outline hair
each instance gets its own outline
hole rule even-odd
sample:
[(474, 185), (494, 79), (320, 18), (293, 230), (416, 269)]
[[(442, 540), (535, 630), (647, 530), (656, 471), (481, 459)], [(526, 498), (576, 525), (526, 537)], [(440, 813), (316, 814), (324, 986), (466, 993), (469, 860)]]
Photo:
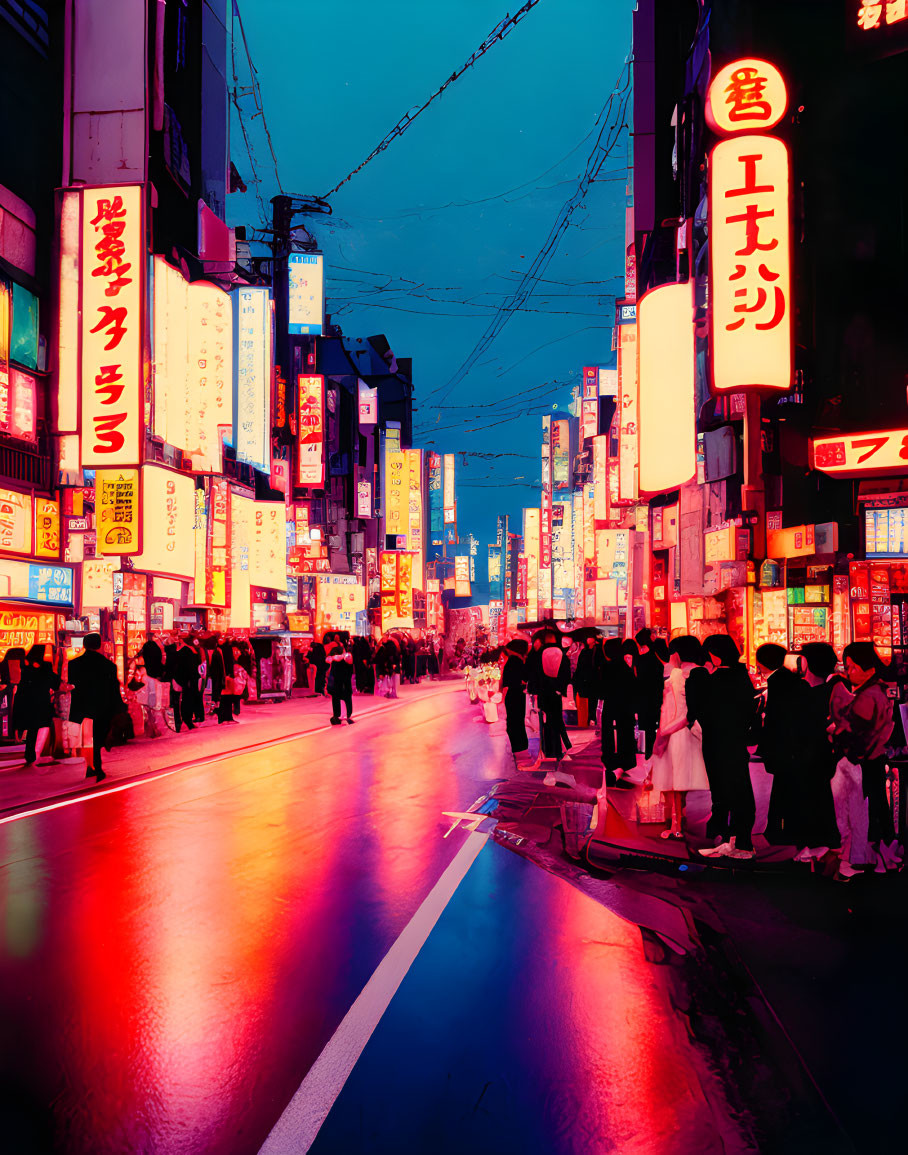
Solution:
[(834, 672), (838, 660), (834, 649), (829, 643), (813, 642), (803, 645), (800, 652), (806, 663), (807, 668), (812, 675), (826, 679)]
[(682, 663), (691, 663), (699, 665), (703, 665), (703, 649), (698, 639), (690, 635), (680, 635), (672, 640), (669, 644), (669, 654), (677, 654)]
[(651, 631), (648, 627), (644, 627), (637, 632), (635, 636), (635, 640), (639, 646), (651, 647), (653, 645)]
[(651, 647), (652, 650), (664, 665), (668, 663), (670, 655), (668, 645), (665, 639), (660, 636), (652, 640)]
[(621, 661), (624, 653), (622, 639), (612, 637), (605, 640), (604, 645), (604, 654), (606, 659), (612, 661)]
[(728, 634), (715, 634), (706, 638), (703, 643), (703, 648), (706, 653), (722, 666), (732, 667), (740, 661), (741, 654), (734, 640)]
[(635, 659), (639, 657), (639, 650), (636, 641), (632, 639), (625, 639), (622, 643), (622, 653), (626, 656), (628, 655)]
[(46, 643), (39, 643), (31, 646), (26, 655), (25, 661), (41, 665), (46, 662)]
[(101, 635), (97, 633), (91, 633), (84, 636), (83, 641), (83, 648), (87, 651), (100, 651), (102, 643)]
[(843, 661), (849, 659), (864, 671), (872, 669), (877, 675), (881, 675), (885, 669), (885, 665), (875, 649), (873, 643), (865, 641), (855, 641), (846, 646), (843, 652)]
[(755, 656), (758, 664), (772, 673), (783, 667), (788, 651), (780, 645), (773, 643), (765, 643), (757, 648)]

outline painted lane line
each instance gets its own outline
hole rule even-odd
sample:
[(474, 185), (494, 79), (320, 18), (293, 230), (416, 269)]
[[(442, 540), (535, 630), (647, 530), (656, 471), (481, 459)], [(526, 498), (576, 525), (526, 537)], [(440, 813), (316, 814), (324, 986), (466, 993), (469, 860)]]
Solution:
[(402, 982), (451, 898), (488, 840), (488, 835), (472, 832), (379, 965), (310, 1069), (261, 1148), (258, 1155), (302, 1155), (310, 1149), (359, 1058)]
[[(150, 771), (117, 785), (115, 779), (109, 786), (57, 798), (42, 804), (0, 815), (0, 826), (8, 823), (128, 790), (193, 769), (206, 767), (228, 759), (290, 743), (311, 736), (334, 731), (334, 727), (329, 724), (253, 743), (246, 746), (207, 755), (201, 758)], [(439, 696), (448, 691), (440, 690), (416, 699), (399, 699), (396, 705), (391, 703), (381, 704), (357, 716), (358, 720), (364, 722), (370, 718), (409, 704), (414, 704)]]

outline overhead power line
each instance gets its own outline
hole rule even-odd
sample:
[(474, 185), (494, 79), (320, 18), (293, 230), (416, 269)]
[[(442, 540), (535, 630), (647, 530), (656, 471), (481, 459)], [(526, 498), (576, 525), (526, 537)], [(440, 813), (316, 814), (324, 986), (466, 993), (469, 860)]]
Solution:
[(232, 14), (244, 48), (251, 83), (247, 86), (240, 86), (237, 68), (236, 47), (237, 35), (231, 35), (231, 47), (233, 86), (230, 96), (237, 113), (238, 121), (251, 169), (251, 177), (263, 222), (267, 225), (269, 217), (261, 192), (261, 179), (258, 173), (254, 152), (240, 98), (253, 96), (256, 111), (252, 114), (251, 119), (261, 118), (274, 172), (275, 181), (279, 192), (283, 192), (278, 170), (277, 158), (265, 115), (264, 106), (257, 70), (254, 65), (240, 14), (238, 0), (232, 0)]
[(408, 111), (364, 160), (327, 193), (324, 194), (326, 199), (331, 196), (348, 182), (396, 139), (401, 136), (424, 111), (452, 84), (469, 69), (496, 43), (504, 39), (523, 18), (538, 4), (541, 0), (527, 0), (513, 16), (507, 14), (480, 46), (471, 55), (461, 68), (457, 70), (415, 111)]

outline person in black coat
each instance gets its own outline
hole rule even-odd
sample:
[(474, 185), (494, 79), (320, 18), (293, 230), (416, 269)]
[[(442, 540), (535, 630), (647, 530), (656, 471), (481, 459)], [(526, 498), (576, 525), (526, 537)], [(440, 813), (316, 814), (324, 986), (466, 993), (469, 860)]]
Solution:
[(314, 694), (320, 696), (326, 694), (327, 660), (325, 645), (320, 641), (314, 640), (310, 646), (308, 655), (310, 663), (315, 667), (316, 675), (314, 689)]
[(99, 634), (88, 634), (83, 638), (84, 653), (68, 663), (68, 679), (72, 687), (69, 721), (80, 725), (85, 719), (92, 719), (93, 755), (93, 767), (88, 769), (86, 777), (95, 777), (99, 783), (107, 776), (102, 768), (102, 748), (109, 749), (108, 736), (113, 718), (125, 709), (115, 663), (100, 653), (102, 639)]
[(636, 768), (637, 756), (634, 733), (636, 705), (636, 683), (633, 670), (625, 660), (622, 642), (619, 638), (609, 638), (604, 643), (599, 694), (602, 702), (601, 746), (606, 785), (616, 786), (619, 773)]
[[(589, 725), (589, 719), (595, 720), (602, 657), (598, 638), (590, 636), (585, 639), (583, 647), (579, 655), (572, 680), (575, 696), (578, 702), (578, 725), (583, 712)], [(585, 709), (581, 712), (581, 702), (585, 703)]]
[(209, 666), (212, 682), (212, 699), (217, 702), (217, 716), (218, 724), (234, 723), (234, 704), (237, 700), (235, 674), (236, 664), (233, 648), (229, 640), (224, 635), (211, 654)]
[(560, 760), (571, 745), (563, 718), (563, 699), (570, 683), (570, 662), (558, 643), (543, 645), (540, 651), (540, 668), (538, 696), (538, 706), (540, 717), (540, 752), (542, 757)]
[(526, 693), (532, 697), (538, 695), (540, 688), (542, 675), (541, 658), (541, 653), (543, 646), (542, 635), (537, 635), (533, 639), (531, 648), (525, 661)]
[(506, 717), (506, 729), (513, 755), (528, 750), (529, 745), (526, 727), (526, 681), (525, 662), (520, 650), (510, 643), (505, 649), (508, 656), (502, 671), (500, 686), (503, 693)]
[(807, 709), (807, 688), (802, 678), (784, 666), (787, 651), (779, 645), (768, 643), (757, 648), (756, 655), (757, 665), (766, 678), (765, 702), (759, 744), (759, 749), (766, 771), (774, 777), (765, 836), (768, 842), (779, 845), (798, 845), (802, 833), (798, 828), (800, 815), (798, 776), (802, 758), (802, 737), (803, 719)]
[(836, 771), (838, 758), (829, 733), (831, 697), (836, 685), (845, 681), (836, 675), (837, 658), (833, 647), (827, 643), (807, 643), (801, 649), (802, 672), (807, 688), (807, 709), (802, 724), (802, 759), (795, 785), (798, 812), (799, 859), (807, 861), (841, 845), (831, 784)]
[(689, 677), (686, 692), (689, 724), (701, 723), (703, 757), (711, 792), (712, 810), (706, 829), (706, 837), (718, 839), (717, 849), (700, 852), (706, 855), (725, 855), (735, 850), (735, 857), (753, 857), (752, 831), (755, 819), (755, 802), (750, 773), (748, 741), (756, 716), (756, 700), (755, 689), (734, 640), (725, 633), (706, 637), (703, 646), (712, 673), (703, 678)]
[(12, 713), (12, 730), (25, 733), (25, 765), (32, 766), (40, 755), (53, 724), (54, 711), (53, 696), (60, 686), (60, 677), (45, 659), (46, 645), (40, 644), (32, 647), (24, 659), (21, 680), (16, 692)]
[(187, 638), (182, 636), (170, 660), (171, 690), (171, 703), (174, 713), (174, 729), (179, 733), (183, 722), (190, 731), (194, 729), (194, 718), (198, 716), (200, 692), (199, 687), (199, 675), (200, 657)]
[(352, 708), (353, 656), (339, 639), (329, 646), (326, 657), (329, 671), (327, 680), (332, 701), (332, 715), (330, 721), (332, 725), (341, 725), (341, 704), (346, 706), (346, 721), (353, 725)]
[(638, 652), (635, 663), (637, 702), (636, 706), (638, 727), (644, 734), (644, 756), (647, 761), (651, 759), (659, 725), (664, 689), (665, 667), (653, 647), (651, 632), (648, 628), (643, 628), (635, 636)]

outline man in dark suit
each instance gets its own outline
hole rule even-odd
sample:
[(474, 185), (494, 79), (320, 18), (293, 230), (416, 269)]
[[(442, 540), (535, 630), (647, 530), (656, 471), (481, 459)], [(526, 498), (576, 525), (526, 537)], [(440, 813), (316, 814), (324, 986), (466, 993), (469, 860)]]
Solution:
[(102, 768), (102, 749), (105, 745), (113, 718), (124, 706), (115, 663), (101, 654), (101, 638), (99, 634), (87, 634), (83, 640), (84, 653), (70, 662), (68, 668), (68, 680), (72, 685), (70, 719), (71, 723), (81, 723), (87, 718), (92, 719), (93, 747), (93, 768), (88, 769), (86, 777), (94, 777), (100, 783), (106, 776)]
[(757, 648), (756, 657), (758, 667), (766, 679), (766, 696), (759, 747), (766, 771), (774, 776), (765, 836), (767, 841), (779, 845), (798, 845), (799, 832), (797, 826), (799, 792), (797, 778), (800, 772), (801, 742), (799, 734), (807, 708), (805, 683), (795, 672), (785, 668), (784, 663), (787, 653), (783, 646), (767, 643)]

